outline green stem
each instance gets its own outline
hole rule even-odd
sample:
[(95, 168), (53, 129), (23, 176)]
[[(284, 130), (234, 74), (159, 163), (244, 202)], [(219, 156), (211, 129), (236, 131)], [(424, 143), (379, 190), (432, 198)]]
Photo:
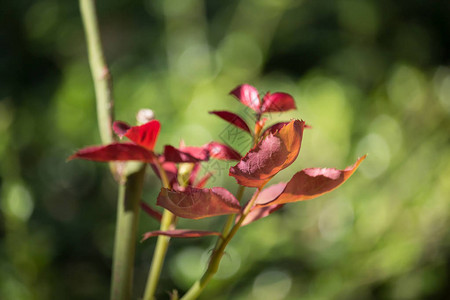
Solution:
[(126, 300), (131, 298), (134, 261), (135, 255), (137, 224), (138, 226), (139, 206), (142, 193), (145, 170), (145, 164), (143, 164), (139, 171), (128, 176), (119, 185), (119, 191), (117, 209), (117, 221), (116, 226), (112, 277), (111, 296), (111, 300)]
[[(170, 240), (170, 237), (164, 236), (158, 236), (158, 237), (150, 268), (143, 299), (146, 300), (153, 300), (159, 280), (163, 264)], [(170, 229), (171, 225), (175, 222), (175, 217), (169, 210), (164, 210), (161, 222), (160, 229), (161, 231), (165, 231)], [(164, 188), (170, 188), (170, 183), (168, 179), (165, 171), (159, 162), (155, 159), (155, 164), (158, 169), (161, 179)]]
[(211, 279), (217, 272), (226, 247), (231, 240), (237, 232), (241, 226), (243, 222), (249, 213), (251, 208), (256, 200), (262, 188), (261, 186), (257, 191), (250, 201), (243, 212), (239, 220), (232, 228), (228, 234), (224, 237), (223, 242), (217, 244), (218, 247), (215, 249), (212, 255), (207, 269), (201, 279), (194, 283), (192, 287), (188, 291), (180, 300), (191, 300), (195, 299), (199, 296), (206, 286)]
[(114, 137), (111, 126), (114, 119), (111, 77), (109, 71), (109, 70), (104, 58), (102, 46), (100, 38), (95, 6), (95, 0), (79, 0), (80, 9), (86, 36), (88, 51), (89, 61), (95, 90), (97, 107), (98, 123), (101, 139), (103, 144), (108, 144), (114, 141)]
[[(136, 235), (138, 220), (139, 204), (142, 192), (145, 170), (145, 164), (136, 172), (124, 178), (116, 172), (115, 164), (110, 163), (110, 168), (117, 181), (119, 182), (119, 191), (117, 207), (117, 219), (114, 249), (111, 292), (111, 299), (116, 300), (127, 300), (131, 298), (134, 261), (136, 241)], [(103, 144), (109, 144), (115, 140), (112, 129), (112, 124), (114, 116), (111, 77), (104, 57), (98, 25), (95, 6), (95, 0), (79, 0), (80, 10), (87, 41), (89, 62), (95, 89), (98, 125), (100, 133), (101, 140)]]

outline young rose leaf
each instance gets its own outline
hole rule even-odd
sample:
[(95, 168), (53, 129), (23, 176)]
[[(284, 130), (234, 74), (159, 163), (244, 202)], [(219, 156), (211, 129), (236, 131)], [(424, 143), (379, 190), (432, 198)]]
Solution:
[(230, 147), (226, 145), (216, 142), (212, 142), (206, 145), (206, 146), (209, 152), (210, 157), (215, 159), (224, 160), (234, 160), (239, 161), (241, 158), (241, 156), (237, 151)]
[(235, 166), (230, 168), (229, 175), (234, 177), (240, 185), (252, 187), (261, 187), (280, 171), (293, 163), (297, 157), (300, 150), (304, 125), (304, 121), (294, 120), (281, 128), (274, 134), (270, 134), (260, 141), (257, 146), (250, 150), (244, 158)]
[(124, 136), (131, 127), (127, 123), (120, 121), (115, 121), (113, 124), (113, 129), (116, 134), (121, 138)]
[(69, 158), (69, 160), (76, 159), (81, 159), (104, 162), (115, 161), (129, 161), (133, 160), (147, 162), (152, 162), (156, 157), (152, 152), (138, 145), (130, 143), (114, 143), (109, 145), (101, 146), (93, 146), (84, 148), (78, 151)]
[(201, 161), (205, 161), (209, 160), (209, 152), (207, 148), (203, 147), (185, 147), (178, 149), (170, 145), (166, 145), (164, 148), (164, 155), (165, 161), (168, 161), (176, 163), (182, 163), (186, 162), (189, 163), (193, 163)]
[(261, 113), (270, 112), (280, 112), (287, 111), (292, 109), (296, 109), (295, 101), (294, 100), (292, 96), (286, 93), (276, 92), (278, 93), (271, 94), (269, 91), (263, 98), (263, 103), (261, 109)]
[(141, 207), (143, 211), (149, 215), (149, 216), (153, 218), (159, 222), (161, 222), (162, 216), (163, 215), (159, 212), (150, 207), (147, 203), (141, 201), (140, 204)]
[(191, 238), (216, 235), (214, 236), (221, 236), (221, 232), (207, 231), (190, 230), (182, 229), (174, 229), (176, 230), (160, 231), (160, 230), (148, 232), (143, 235), (143, 237), (141, 241), (143, 241), (149, 238), (161, 235), (178, 238)]
[(224, 120), (241, 129), (251, 134), (251, 132), (246, 122), (239, 116), (235, 114), (228, 111), (211, 111), (208, 113), (216, 115)]
[(255, 111), (256, 113), (260, 113), (260, 109), (261, 103), (257, 89), (252, 86), (248, 84), (244, 84), (237, 87), (232, 91), (231, 90), (230, 94), (235, 96), (241, 103), (249, 107)]
[[(140, 145), (150, 150), (153, 150), (155, 144), (160, 130), (160, 124), (158, 120), (153, 120), (149, 122), (139, 126), (130, 127), (128, 131), (124, 135), (132, 141), (139, 145)], [(121, 129), (119, 129), (119, 132), (122, 132)]]
[(355, 164), (343, 170), (340, 170), (332, 168), (313, 168), (305, 169), (295, 174), (280, 194), (271, 200), (267, 198), (257, 199), (256, 204), (259, 206), (268, 206), (312, 199), (329, 192), (335, 189), (345, 182), (356, 170), (360, 164), (367, 156), (360, 157)]
[[(265, 217), (269, 215), (283, 207), (284, 204), (275, 204), (270, 206), (262, 207), (254, 207), (246, 217), (240, 226), (244, 226), (249, 224), (255, 221)], [(239, 221), (240, 215), (236, 220), (236, 222)]]
[(197, 219), (214, 216), (228, 214), (238, 213), (240, 210), (239, 202), (230, 192), (223, 188), (217, 187), (210, 189), (201, 189), (188, 187), (183, 191), (179, 191), (162, 188), (157, 200), (157, 204), (170, 211), (177, 216), (190, 219)]

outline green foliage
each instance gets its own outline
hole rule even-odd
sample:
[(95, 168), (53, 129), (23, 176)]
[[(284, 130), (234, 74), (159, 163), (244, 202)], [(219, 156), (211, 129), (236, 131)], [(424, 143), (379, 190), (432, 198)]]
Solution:
[[(247, 82), (259, 88), (288, 92), (296, 99), (298, 111), (287, 112), (282, 118), (301, 118), (314, 128), (305, 131), (299, 159), (279, 176), (282, 181), (301, 168), (329, 166), (343, 168), (364, 152), (370, 154), (348, 184), (331, 194), (315, 200), (294, 205), (264, 220), (244, 227), (231, 243), (221, 270), (205, 292), (204, 299), (347, 299), (439, 299), (448, 294), (450, 206), (450, 150), (448, 142), (450, 104), (449, 35), (450, 26), (445, 1), (290, 1), (103, 1), (98, 3), (99, 20), (106, 54), (113, 75), (117, 119), (134, 123), (133, 117), (140, 108), (152, 108), (162, 125), (157, 148), (165, 144), (177, 145), (183, 136), (187, 145), (202, 145), (214, 139), (231, 145), (242, 151), (242, 141), (229, 135), (226, 123), (206, 112), (213, 110), (236, 110), (237, 102), (226, 94), (239, 83)], [(77, 2), (42, 1), (10, 1), (2, 5), (7, 15), (0, 20), (0, 168), (1, 176), (0, 225), (0, 299), (104, 299), (108, 298), (115, 215), (116, 186), (105, 165), (82, 162), (65, 163), (65, 158), (84, 145), (100, 143), (95, 118), (95, 103)], [(182, 293), (205, 268), (211, 239), (173, 240), (157, 296), (164, 299), (175, 283)], [(148, 240), (138, 246), (135, 295), (141, 296), (154, 243)], [(218, 175), (211, 179), (211, 186), (225, 185), (232, 191), (236, 188), (232, 178), (224, 178), (230, 164), (216, 163), (208, 167)], [(220, 220), (180, 221), (180, 227), (197, 229), (216, 228)], [(144, 197), (149, 202), (156, 200), (160, 185), (151, 177), (145, 182)], [(140, 233), (157, 229), (156, 222), (141, 215)], [(272, 113), (267, 122), (279, 122), (278, 113)]]

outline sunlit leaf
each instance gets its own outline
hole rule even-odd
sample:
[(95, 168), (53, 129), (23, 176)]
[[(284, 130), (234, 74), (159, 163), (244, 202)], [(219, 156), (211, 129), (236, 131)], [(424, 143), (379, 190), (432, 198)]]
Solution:
[(69, 158), (69, 160), (74, 159), (81, 159), (104, 162), (115, 161), (131, 161), (131, 160), (147, 162), (152, 162), (156, 157), (152, 152), (138, 145), (130, 143), (114, 143), (109, 145), (101, 146), (93, 146), (84, 148), (78, 151)]
[(201, 189), (188, 187), (183, 191), (179, 191), (162, 188), (157, 200), (157, 205), (164, 207), (176, 215), (180, 217), (191, 219), (197, 219), (214, 216), (227, 214), (238, 213), (240, 210), (240, 206), (238, 201), (230, 192), (223, 188), (217, 187), (210, 189)]
[(286, 93), (277, 92), (277, 93), (272, 94), (269, 92), (263, 97), (263, 101), (261, 109), (261, 113), (270, 112), (280, 112), (287, 111), (292, 109), (296, 109), (295, 101), (294, 100), (292, 96)]
[[(150, 150), (153, 150), (155, 144), (160, 130), (160, 122), (157, 120), (151, 120), (151, 121), (142, 125), (130, 127), (128, 131), (124, 135), (132, 141), (139, 145), (140, 145)], [(121, 130), (118, 131), (121, 132)]]
[(260, 109), (261, 103), (259, 95), (257, 89), (252, 86), (248, 84), (244, 84), (237, 87), (232, 91), (231, 90), (230, 94), (235, 96), (240, 102), (254, 110), (255, 112), (260, 113)]
[(343, 170), (340, 170), (332, 168), (311, 168), (305, 169), (295, 174), (292, 178), (286, 185), (281, 194), (272, 199), (268, 197), (257, 199), (256, 204), (259, 206), (268, 206), (277, 204), (281, 204), (312, 199), (329, 192), (335, 189), (345, 182), (356, 170), (360, 164), (367, 156), (360, 157), (355, 164)]
[(254, 187), (260, 187), (267, 183), (270, 179), (280, 171), (293, 163), (297, 157), (300, 150), (304, 125), (304, 121), (293, 120), (281, 128), (274, 134), (270, 134), (260, 141), (257, 146), (250, 150), (244, 158), (235, 166), (230, 168), (229, 175), (235, 177), (238, 183), (245, 186)]

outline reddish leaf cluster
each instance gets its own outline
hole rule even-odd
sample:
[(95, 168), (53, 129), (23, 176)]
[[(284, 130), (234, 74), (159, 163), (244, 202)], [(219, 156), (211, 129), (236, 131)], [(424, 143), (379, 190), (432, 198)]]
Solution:
[[(162, 188), (157, 200), (157, 205), (169, 210), (177, 216), (192, 219), (197, 219), (227, 214), (238, 214), (238, 220), (243, 217), (242, 226), (269, 215), (287, 203), (312, 199), (336, 189), (353, 174), (365, 157), (359, 158), (355, 164), (342, 170), (327, 168), (310, 168), (299, 171), (286, 183), (279, 183), (262, 189), (275, 175), (293, 163), (298, 156), (301, 146), (304, 128), (311, 128), (301, 120), (292, 120), (288, 122), (281, 122), (264, 129), (265, 119), (261, 119), (261, 115), (270, 112), (281, 112), (297, 108), (291, 95), (284, 93), (266, 93), (261, 99), (257, 90), (246, 83), (234, 89), (230, 94), (236, 97), (238, 101), (255, 111), (257, 117), (253, 133), (243, 118), (229, 111), (214, 111), (210, 112), (242, 130), (251, 134), (254, 140), (254, 145), (244, 157), (229, 146), (214, 142), (198, 147), (187, 147), (182, 145), (178, 148), (169, 145), (165, 145), (163, 154), (159, 155), (153, 152), (160, 128), (160, 123), (154, 120), (140, 126), (131, 126), (122, 122), (115, 122), (113, 126), (115, 132), (121, 137), (126, 136), (133, 143), (115, 143), (104, 146), (89, 147), (78, 151), (71, 158), (79, 158), (100, 161), (118, 161), (137, 160), (151, 163), (156, 174), (161, 177), (161, 168), (170, 182), (170, 187)], [(239, 161), (236, 165), (230, 168), (229, 173), (240, 185), (257, 188), (253, 200), (248, 202), (246, 207), (242, 207), (237, 199), (228, 191), (222, 187), (203, 188), (211, 174), (207, 174), (202, 179), (196, 180), (200, 167), (199, 162), (208, 160), (210, 158)], [(146, 234), (143, 239), (161, 234), (176, 237), (193, 237), (219, 233), (179, 230), (172, 230), (165, 232), (154, 231)], [(179, 162), (192, 164), (188, 181), (182, 185), (178, 184)], [(142, 209), (159, 219), (160, 214), (144, 204)]]

